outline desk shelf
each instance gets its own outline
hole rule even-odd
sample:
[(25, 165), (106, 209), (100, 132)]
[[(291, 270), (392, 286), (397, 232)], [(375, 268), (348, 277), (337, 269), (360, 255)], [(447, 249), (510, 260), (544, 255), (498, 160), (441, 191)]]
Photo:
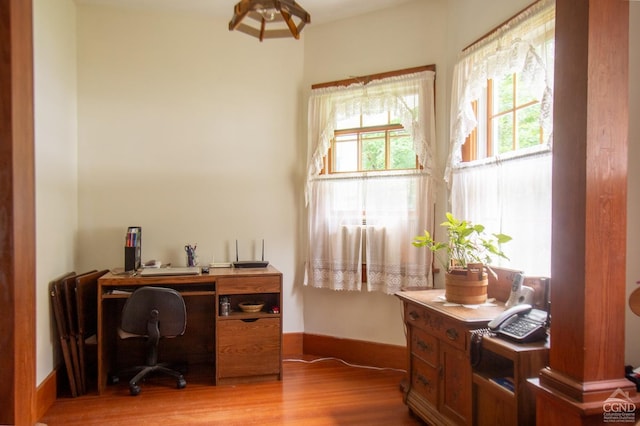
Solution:
[(508, 376), (503, 376), (499, 375), (495, 376), (485, 376), (481, 374), (473, 373), (473, 383), (479, 387), (485, 390), (490, 390), (491, 392), (498, 393), (503, 399), (508, 400), (515, 398), (515, 391), (512, 391), (501, 385), (491, 380), (497, 378), (510, 377)]
[[(198, 296), (215, 296), (216, 292), (213, 290), (191, 290), (182, 291), (181, 289), (180, 293), (183, 297)], [(106, 293), (102, 295), (102, 299), (124, 299), (128, 298), (133, 290), (126, 292), (110, 293)]]
[[(472, 375), (475, 425), (494, 425), (497, 418), (501, 419), (501, 424), (518, 426), (535, 425), (535, 398), (527, 383), (527, 378), (536, 377), (541, 369), (548, 363), (548, 345), (543, 342), (539, 343), (518, 344), (499, 338), (485, 336), (482, 340), (480, 351), (481, 362), (474, 367)], [(492, 380), (506, 377), (510, 378), (513, 382), (514, 390), (512, 391)]]
[(265, 318), (280, 318), (281, 316), (280, 314), (276, 314), (262, 311), (254, 313), (238, 312), (231, 312), (228, 316), (224, 316), (220, 315), (218, 318), (218, 321), (239, 320), (248, 321), (256, 319)]

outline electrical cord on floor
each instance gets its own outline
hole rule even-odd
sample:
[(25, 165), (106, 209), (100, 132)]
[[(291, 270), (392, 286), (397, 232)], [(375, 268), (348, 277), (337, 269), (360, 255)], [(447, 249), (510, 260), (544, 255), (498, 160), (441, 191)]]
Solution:
[(312, 364), (317, 362), (333, 360), (338, 361), (350, 367), (369, 369), (382, 371), (386, 370), (390, 371), (394, 371), (406, 373), (406, 370), (393, 368), (377, 367), (369, 366), (354, 364), (349, 363), (339, 358), (333, 357), (327, 357), (323, 358), (320, 358), (312, 360), (294, 359), (283, 359), (283, 362), (296, 362)]

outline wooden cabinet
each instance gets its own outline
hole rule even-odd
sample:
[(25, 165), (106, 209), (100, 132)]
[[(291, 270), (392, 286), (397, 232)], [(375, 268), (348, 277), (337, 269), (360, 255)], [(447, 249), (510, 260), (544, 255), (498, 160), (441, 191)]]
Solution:
[[(216, 307), (216, 384), (225, 384), (282, 379), (282, 324), (281, 307), (282, 303), (281, 286), (281, 275), (265, 275), (263, 276), (220, 278), (216, 284)], [(264, 303), (264, 307), (258, 312), (243, 312), (239, 305), (243, 302), (255, 302)], [(220, 308), (222, 300), (230, 303), (230, 313), (224, 316)]]
[[(479, 426), (486, 425), (507, 425), (520, 426), (535, 425), (535, 396), (533, 391), (527, 383), (527, 379), (537, 377), (540, 370), (548, 364), (548, 346), (545, 342), (522, 344), (515, 344), (499, 338), (491, 337), (483, 337), (480, 352), (480, 362), (473, 370), (473, 390), (475, 413), (475, 424)], [(513, 384), (513, 389), (508, 389), (499, 383), (506, 378)]]
[[(548, 345), (544, 343), (517, 344), (495, 337), (483, 337), (480, 348), (473, 348), (474, 355), (480, 353), (479, 363), (472, 368), (470, 330), (486, 327), (488, 322), (504, 311), (504, 304), (498, 301), (495, 306), (483, 306), (472, 309), (459, 306), (447, 306), (442, 302), (445, 290), (423, 290), (419, 291), (403, 291), (396, 294), (403, 302), (404, 318), (406, 324), (410, 379), (405, 390), (405, 402), (412, 411), (430, 425), (535, 425), (535, 401), (533, 393), (527, 384), (527, 379), (538, 375), (539, 371), (548, 364)], [(512, 378), (514, 385), (513, 392), (497, 383), (503, 378)]]
[(409, 357), (409, 383), (405, 391), (405, 402), (414, 413), (431, 425), (471, 425), (473, 420), (472, 374), (469, 345), (469, 330), (485, 327), (488, 322), (504, 310), (504, 305), (471, 309), (458, 306), (445, 306), (441, 298), (444, 294), (444, 290), (423, 290), (419, 291), (404, 291), (396, 294), (403, 302), (405, 322), (407, 326), (407, 338)]

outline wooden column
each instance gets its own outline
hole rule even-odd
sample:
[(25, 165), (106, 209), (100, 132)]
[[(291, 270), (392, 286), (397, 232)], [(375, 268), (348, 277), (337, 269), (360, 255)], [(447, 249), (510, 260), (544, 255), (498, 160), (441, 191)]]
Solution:
[(551, 284), (552, 318), (549, 367), (541, 371), (537, 395), (537, 424), (542, 425), (559, 425), (602, 424), (604, 420), (604, 401), (619, 390), (626, 392), (638, 404), (634, 385), (624, 378), (625, 329), (627, 160), (628, 126), (628, 45), (629, 3), (622, 0), (557, 0), (554, 109), (553, 208)]
[(35, 292), (35, 231), (33, 81), (32, 0), (0, 0), (0, 338), (0, 424), (32, 425), (35, 421)]

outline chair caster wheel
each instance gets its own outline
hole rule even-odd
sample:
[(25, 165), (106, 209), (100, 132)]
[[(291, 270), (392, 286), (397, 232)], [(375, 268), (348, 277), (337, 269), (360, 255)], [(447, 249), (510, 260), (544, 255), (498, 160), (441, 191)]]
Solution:
[(181, 378), (177, 380), (177, 387), (178, 389), (182, 389), (186, 387), (186, 380), (183, 378)]
[(141, 388), (137, 385), (130, 385), (129, 390), (130, 388), (130, 393), (132, 396), (136, 396), (140, 394)]

